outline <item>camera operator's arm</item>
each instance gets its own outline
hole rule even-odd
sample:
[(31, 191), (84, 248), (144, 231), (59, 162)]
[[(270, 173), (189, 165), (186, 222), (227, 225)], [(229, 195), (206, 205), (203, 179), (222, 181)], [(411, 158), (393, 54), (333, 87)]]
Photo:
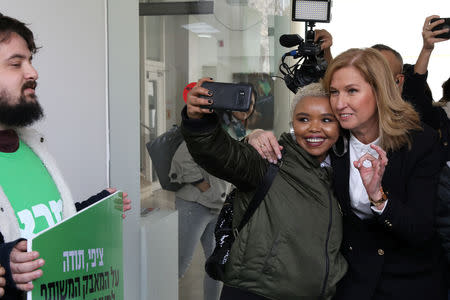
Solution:
[(327, 30), (323, 29), (316, 29), (315, 32), (315, 38), (314, 42), (317, 43), (318, 41), (322, 41), (321, 44), (321, 48), (324, 52), (324, 57), (325, 59), (329, 64), (332, 59), (332, 55), (330, 49), (333, 43), (332, 36)]
[(448, 40), (449, 39), (436, 38), (437, 35), (448, 32), (450, 29), (444, 29), (440, 30), (432, 31), (433, 28), (438, 25), (444, 23), (443, 19), (435, 21), (436, 22), (431, 23), (431, 20), (435, 18), (441, 18), (437, 15), (434, 15), (427, 17), (424, 23), (422, 34), (423, 40), (423, 46), (420, 53), (415, 65), (414, 68), (415, 73), (422, 74), (426, 74), (431, 54), (434, 48), (434, 44), (440, 42)]

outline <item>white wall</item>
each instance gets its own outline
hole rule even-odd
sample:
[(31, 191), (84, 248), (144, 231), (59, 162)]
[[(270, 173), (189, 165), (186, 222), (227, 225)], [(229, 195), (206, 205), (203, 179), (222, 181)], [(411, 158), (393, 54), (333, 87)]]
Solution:
[(37, 92), (46, 114), (46, 119), (35, 126), (46, 134), (50, 149), (62, 171), (76, 199), (83, 199), (107, 186), (108, 178), (111, 173), (111, 185), (128, 192), (132, 203), (132, 209), (127, 215), (124, 225), (124, 284), (126, 299), (139, 299), (139, 266), (140, 248), (138, 220), (140, 210), (139, 177), (139, 52), (138, 0), (38, 0), (1, 0), (0, 12), (27, 22), (35, 33), (37, 44), (43, 47), (35, 57), (34, 64), (40, 75)]
[(0, 10), (3, 14), (11, 16), (28, 24), (35, 35), (37, 45), (42, 47), (34, 57), (33, 63), (39, 74), (37, 94), (44, 109), (45, 119), (37, 124), (36, 128), (46, 135), (49, 147), (70, 187), (76, 201), (83, 200), (107, 186), (107, 147), (106, 42), (106, 23), (105, 0), (92, 1), (88, 0), (75, 1), (65, 0), (2, 0)]
[(123, 235), (124, 247), (124, 287), (125, 299), (134, 300), (139, 299), (140, 251), (139, 226), (140, 210), (140, 189), (139, 120), (139, 29), (138, 0), (108, 0), (108, 64), (110, 145), (111, 161), (110, 165), (111, 185), (116, 186), (129, 193), (129, 197), (132, 201), (132, 210), (128, 213), (124, 223)]
[[(377, 43), (385, 44), (397, 50), (403, 57), (405, 63), (414, 64), (420, 52), (423, 42), (421, 34), (424, 21), (426, 17), (435, 14), (445, 17), (450, 17), (450, 1), (436, 0), (419, 1), (401, 0), (384, 0), (372, 1), (350, 0), (333, 0), (332, 19), (330, 24), (317, 23), (315, 28), (326, 28), (333, 36), (333, 43), (332, 52), (334, 56), (351, 47), (369, 47)], [(432, 90), (434, 99), (439, 100), (442, 96), (442, 83), (450, 77), (450, 40), (436, 45), (429, 64), (429, 78), (428, 82)], [(304, 37), (304, 32), (299, 33)]]

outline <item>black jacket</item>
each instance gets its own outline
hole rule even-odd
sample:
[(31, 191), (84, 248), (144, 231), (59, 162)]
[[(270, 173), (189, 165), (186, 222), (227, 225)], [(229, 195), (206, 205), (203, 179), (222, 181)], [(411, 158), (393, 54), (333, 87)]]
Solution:
[(349, 171), (350, 165), (348, 152), (342, 157), (333, 156), (332, 161), (335, 177), (335, 189), (344, 214), (344, 236), (341, 250), (349, 264), (348, 272), (338, 286), (336, 299), (354, 300), (379, 299), (435, 299), (447, 299), (447, 290), (445, 282), (445, 261), (439, 239), (434, 227), (437, 183), (440, 168), (438, 139), (435, 131), (425, 125), (423, 131), (412, 133), (413, 141), (411, 151), (406, 147), (388, 154), (389, 161), (382, 180), (382, 186), (388, 197), (388, 203), (383, 213), (368, 220), (362, 220), (353, 213), (350, 203), (349, 190)]
[(439, 132), (441, 151), (442, 158), (441, 163), (444, 164), (445, 162), (450, 160), (450, 122), (444, 109), (441, 107), (433, 105), (433, 100), (432, 95), (427, 83), (427, 74), (422, 75), (414, 72), (414, 66), (405, 64), (404, 71), (405, 79), (402, 94), (402, 98), (413, 105), (415, 109), (420, 115), (422, 122), (426, 124)]
[(437, 227), (442, 240), (442, 244), (446, 252), (447, 258), (447, 262), (450, 263), (450, 200), (450, 166), (445, 166), (441, 172), (438, 189), (438, 197), (439, 201), (438, 210), (438, 216), (436, 222)]

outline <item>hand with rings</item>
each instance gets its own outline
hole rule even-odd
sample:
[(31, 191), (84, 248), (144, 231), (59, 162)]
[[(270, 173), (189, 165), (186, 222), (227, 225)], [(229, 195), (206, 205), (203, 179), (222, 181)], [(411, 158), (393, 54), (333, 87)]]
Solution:
[(279, 145), (277, 140), (273, 132), (261, 130), (262, 129), (256, 129), (250, 134), (246, 138), (249, 144), (255, 148), (258, 153), (265, 159), (272, 163), (276, 163), (278, 159), (281, 159), (281, 151), (283, 147)]
[(367, 152), (356, 161), (353, 162), (354, 167), (359, 171), (362, 181), (367, 193), (371, 199), (379, 199), (380, 197), (381, 183), (388, 161), (386, 153), (381, 147), (372, 144), (371, 147), (373, 149), (378, 153), (378, 158), (376, 158)]

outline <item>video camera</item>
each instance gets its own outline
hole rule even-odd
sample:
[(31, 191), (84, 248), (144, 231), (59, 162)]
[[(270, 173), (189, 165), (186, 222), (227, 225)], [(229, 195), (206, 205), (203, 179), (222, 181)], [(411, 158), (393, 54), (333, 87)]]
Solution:
[[(325, 59), (319, 43), (314, 42), (315, 36), (314, 27), (316, 22), (329, 22), (330, 18), (330, 14), (331, 0), (293, 0), (293, 6), (292, 21), (306, 21), (305, 32), (305, 40), (297, 34), (287, 34), (280, 36), (279, 42), (284, 47), (288, 48), (298, 46), (296, 50), (289, 51), (282, 56), (282, 61), (279, 67), (280, 72), (284, 75), (284, 80), (286, 85), (293, 93), (297, 92), (299, 88), (304, 86), (310, 83), (319, 81), (324, 75), (327, 67), (327, 63)], [(293, 66), (289, 66), (285, 61), (287, 56), (291, 56), (295, 59), (299, 59)]]

